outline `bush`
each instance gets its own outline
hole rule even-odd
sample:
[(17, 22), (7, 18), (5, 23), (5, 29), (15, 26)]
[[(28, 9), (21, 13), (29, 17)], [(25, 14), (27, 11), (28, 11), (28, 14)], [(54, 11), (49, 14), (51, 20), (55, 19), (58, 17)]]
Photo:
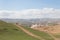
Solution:
[(2, 29), (5, 30), (9, 30), (6, 28)]
[(12, 29), (18, 31), (20, 30), (17, 29)]

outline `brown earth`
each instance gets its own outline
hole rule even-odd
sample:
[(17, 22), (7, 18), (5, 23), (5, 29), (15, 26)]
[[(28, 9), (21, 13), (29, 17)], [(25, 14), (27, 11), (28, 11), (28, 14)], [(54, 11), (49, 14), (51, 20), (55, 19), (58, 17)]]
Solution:
[(56, 40), (60, 40), (60, 39), (53, 36), (52, 34), (59, 34), (60, 32), (60, 25), (57, 25), (53, 26), (48, 26), (38, 27), (32, 28), (35, 30), (43, 31), (47, 33), (53, 38)]
[(51, 26), (39, 27), (33, 28), (33, 29), (41, 31), (48, 32), (53, 34), (60, 33), (60, 25), (54, 25), (56, 26)]

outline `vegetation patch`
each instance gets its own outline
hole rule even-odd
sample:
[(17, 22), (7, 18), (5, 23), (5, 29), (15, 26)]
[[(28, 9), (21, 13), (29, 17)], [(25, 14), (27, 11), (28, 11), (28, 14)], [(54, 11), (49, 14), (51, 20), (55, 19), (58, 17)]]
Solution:
[[(15, 26), (15, 25), (1, 21), (0, 22), (0, 40), (39, 40), (39, 39), (32, 37), (27, 34), (20, 29)], [(19, 31), (18, 32), (18, 30), (19, 30)]]

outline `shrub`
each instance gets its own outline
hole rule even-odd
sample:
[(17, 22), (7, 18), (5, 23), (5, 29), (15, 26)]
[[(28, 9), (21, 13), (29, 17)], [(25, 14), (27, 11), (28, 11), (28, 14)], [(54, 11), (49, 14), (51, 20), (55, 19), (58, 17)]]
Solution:
[(17, 29), (12, 29), (18, 31), (20, 30)]

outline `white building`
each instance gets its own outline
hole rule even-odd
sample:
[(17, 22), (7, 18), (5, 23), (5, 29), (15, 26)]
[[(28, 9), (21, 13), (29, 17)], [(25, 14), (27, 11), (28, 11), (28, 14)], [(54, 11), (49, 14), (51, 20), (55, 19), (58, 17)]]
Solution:
[(37, 24), (35, 24), (30, 27), (33, 28), (41, 27)]
[(31, 28), (38, 28), (45, 27), (47, 25), (35, 24), (30, 27)]

